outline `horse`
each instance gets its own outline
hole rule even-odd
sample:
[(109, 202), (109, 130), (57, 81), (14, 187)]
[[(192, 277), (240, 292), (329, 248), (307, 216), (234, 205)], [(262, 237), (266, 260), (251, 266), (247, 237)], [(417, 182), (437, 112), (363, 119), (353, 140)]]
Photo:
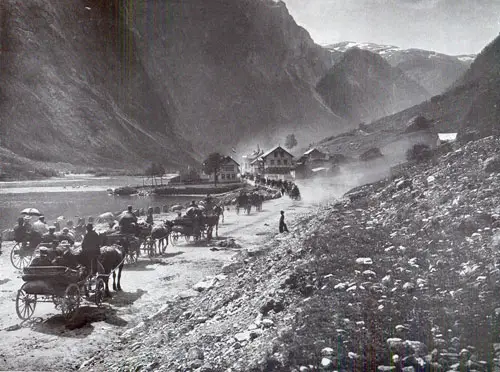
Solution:
[(168, 245), (168, 240), (171, 233), (172, 232), (173, 222), (167, 220), (166, 219), (162, 225), (157, 225), (153, 226), (151, 230), (151, 235), (147, 238), (151, 238), (152, 249), (149, 251), (153, 254), (156, 254), (156, 250), (158, 247), (158, 254), (164, 253)]
[[(100, 254), (99, 261), (103, 268), (104, 273), (100, 275), (104, 278), (106, 296), (110, 297), (111, 295), (109, 289), (109, 277), (112, 272), (113, 278), (113, 291), (120, 291), (122, 290), (120, 282), (121, 282), (121, 275), (124, 264), (125, 258), (128, 253), (128, 244), (126, 241), (122, 241), (122, 245), (115, 244), (111, 245), (104, 246), (100, 248)], [(115, 272), (118, 269), (117, 281)]]
[(205, 226), (206, 224), (207, 240), (211, 240), (213, 236), (212, 235), (213, 229), (215, 226), (216, 232), (216, 237), (218, 237), (218, 233), (219, 215), (214, 214), (210, 215), (203, 216), (203, 223)]

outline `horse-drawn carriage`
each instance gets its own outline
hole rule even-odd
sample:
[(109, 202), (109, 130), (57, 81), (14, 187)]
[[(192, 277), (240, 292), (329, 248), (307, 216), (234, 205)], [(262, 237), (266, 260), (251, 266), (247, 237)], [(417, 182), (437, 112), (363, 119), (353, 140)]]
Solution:
[(85, 268), (74, 269), (64, 266), (30, 266), (23, 269), (24, 274), (22, 278), (25, 282), (17, 292), (16, 301), (16, 311), (19, 318), (23, 320), (29, 319), (34, 313), (37, 303), (46, 302), (50, 302), (54, 303), (55, 307), (60, 310), (66, 319), (71, 319), (79, 308), (83, 300), (91, 301), (100, 307), (105, 294), (105, 280), (98, 275), (90, 275)]
[(141, 252), (141, 248), (144, 247), (145, 238), (136, 235), (131, 233), (123, 233), (116, 231), (117, 232), (101, 233), (100, 235), (102, 240), (101, 243), (103, 246), (111, 244), (118, 245), (125, 245), (127, 249), (127, 253), (125, 259), (125, 263), (136, 263)]
[(171, 225), (171, 240), (174, 245), (179, 241), (179, 239), (183, 238), (188, 242), (191, 240), (197, 241), (202, 239), (211, 240), (213, 237), (213, 231), (215, 227), (216, 235), (218, 237), (218, 232), (219, 214), (213, 209), (203, 209), (191, 208), (186, 211), (186, 215), (180, 218), (170, 221)]

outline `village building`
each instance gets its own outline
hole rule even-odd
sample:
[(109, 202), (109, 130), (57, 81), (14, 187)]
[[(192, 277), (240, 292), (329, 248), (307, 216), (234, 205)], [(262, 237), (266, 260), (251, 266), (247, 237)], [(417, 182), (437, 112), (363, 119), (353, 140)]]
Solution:
[[(240, 176), (239, 178), (240, 170), (239, 170), (240, 166), (234, 159), (229, 156), (224, 156), (222, 160), (221, 165), (219, 172), (217, 181), (220, 183), (240, 182)], [(210, 174), (210, 181), (214, 183), (214, 174)]]
[(438, 146), (445, 143), (452, 143), (456, 141), (457, 137), (457, 133), (438, 133), (438, 139), (437, 144)]
[(271, 179), (293, 180), (291, 172), (295, 166), (294, 161), (294, 156), (280, 146), (276, 146), (263, 154), (253, 161), (251, 163), (252, 174)]
[(257, 147), (258, 148), (251, 153), (247, 155), (243, 155), (242, 158), (241, 174), (247, 175), (249, 174), (253, 174), (253, 168), (252, 163), (262, 155), (264, 154), (264, 151)]
[(316, 148), (311, 148), (304, 153), (298, 160), (292, 174), (294, 177), (300, 179), (318, 176), (324, 176), (329, 175), (332, 166), (329, 160), (328, 154), (322, 152)]

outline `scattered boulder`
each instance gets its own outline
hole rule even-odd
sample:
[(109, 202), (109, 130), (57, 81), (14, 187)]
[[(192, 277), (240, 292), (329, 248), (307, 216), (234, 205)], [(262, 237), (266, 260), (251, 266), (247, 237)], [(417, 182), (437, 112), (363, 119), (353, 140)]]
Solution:
[(499, 173), (500, 171), (500, 156), (496, 155), (489, 158), (484, 162), (483, 169), (486, 173)]

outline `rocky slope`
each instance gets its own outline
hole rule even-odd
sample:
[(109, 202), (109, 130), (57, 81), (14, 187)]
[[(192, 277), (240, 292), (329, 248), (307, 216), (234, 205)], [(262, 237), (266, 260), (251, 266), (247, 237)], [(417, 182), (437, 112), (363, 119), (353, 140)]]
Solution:
[(382, 45), (371, 43), (342, 42), (326, 46), (336, 60), (350, 48), (356, 47), (360, 49), (367, 50), (380, 55), (394, 67), (397, 67), (404, 71), (406, 75), (426, 89), (432, 95), (440, 94), (452, 86), (466, 71), (476, 56), (474, 55), (451, 56), (436, 52), (418, 49), (404, 49), (394, 46)]
[(295, 223), (289, 235), (278, 237), (260, 251), (242, 251), (238, 260), (224, 268), (222, 274), (197, 284), (195, 288), (201, 295), (165, 305), (163, 309), (122, 335), (121, 350), (136, 350), (136, 354), (126, 356), (120, 351), (104, 350), (86, 363), (84, 370), (114, 370), (133, 369), (167, 371), (226, 371), (309, 371), (314, 370), (369, 371), (496, 371), (500, 369), (500, 336), (498, 332), (500, 317), (498, 253), (500, 218), (499, 209), (500, 139), (489, 137), (466, 145), (429, 163), (408, 165), (405, 178), (384, 180), (352, 190), (343, 200), (331, 203)]
[(271, 140), (282, 135), (283, 127), (298, 134), (312, 131), (319, 137), (343, 124), (322, 102), (314, 90), (314, 85), (332, 63), (328, 52), (315, 44), (304, 29), (296, 25), (283, 3), (266, 0), (227, 0), (182, 2), (82, 0), (68, 2), (32, 0), (22, 1), (7, 0), (0, 4), (0, 126), (1, 146), (21, 156), (40, 161), (64, 161), (73, 163), (114, 167), (123, 166), (141, 166), (153, 160), (172, 166), (192, 163), (214, 149), (224, 151), (249, 137)]
[(415, 82), (407, 77), (401, 69), (392, 66), (380, 56), (371, 52), (356, 48), (352, 48), (344, 53), (342, 57), (318, 83), (317, 90), (331, 109), (335, 112), (345, 117), (352, 123), (368, 122), (395, 113), (419, 103), (430, 97), (429, 93)]

